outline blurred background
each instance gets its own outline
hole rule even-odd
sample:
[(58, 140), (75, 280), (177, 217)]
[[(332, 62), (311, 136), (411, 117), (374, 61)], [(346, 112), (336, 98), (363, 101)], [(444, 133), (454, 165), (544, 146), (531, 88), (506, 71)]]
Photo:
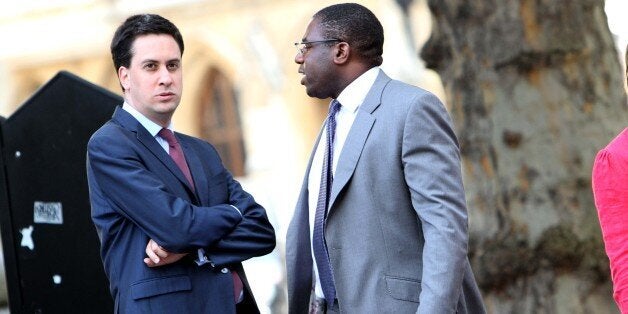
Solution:
[[(625, 127), (628, 116), (625, 92), (624, 52), (628, 41), (627, 5), (624, 0), (593, 1), (527, 0), (490, 1), (478, 0), (357, 0), (375, 13), (385, 28), (384, 70), (389, 76), (434, 92), (451, 112), (460, 139), (470, 220), (470, 258), (490, 313), (616, 313), (608, 269), (590, 186), (591, 165), (596, 152)], [(34, 92), (63, 69), (120, 95), (120, 88), (108, 49), (115, 28), (128, 16), (137, 13), (157, 13), (171, 20), (180, 28), (185, 42), (183, 99), (173, 119), (176, 130), (208, 140), (217, 147), (225, 164), (266, 209), (277, 232), (278, 247), (272, 254), (245, 262), (248, 277), (263, 313), (286, 313), (284, 253), (285, 234), (303, 177), (307, 159), (327, 109), (328, 101), (308, 98), (294, 62), (296, 51), (293, 44), (301, 39), (313, 13), (335, 1), (255, 0), (143, 0), (23, 0), (4, 3), (0, 15), (0, 116), (9, 117)], [(0, 300), (6, 300), (6, 289), (0, 292)]]

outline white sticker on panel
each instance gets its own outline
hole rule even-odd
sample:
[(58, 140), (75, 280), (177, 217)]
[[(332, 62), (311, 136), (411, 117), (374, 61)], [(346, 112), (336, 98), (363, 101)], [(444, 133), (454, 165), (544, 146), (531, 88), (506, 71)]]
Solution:
[(30, 250), (34, 250), (34, 243), (32, 239), (32, 233), (34, 229), (32, 225), (27, 228), (22, 228), (20, 231), (22, 237), (20, 245), (23, 247), (26, 247), (30, 249)]
[(60, 224), (63, 224), (63, 220), (62, 205), (60, 202), (47, 202), (35, 201), (34, 204), (34, 222), (37, 223)]

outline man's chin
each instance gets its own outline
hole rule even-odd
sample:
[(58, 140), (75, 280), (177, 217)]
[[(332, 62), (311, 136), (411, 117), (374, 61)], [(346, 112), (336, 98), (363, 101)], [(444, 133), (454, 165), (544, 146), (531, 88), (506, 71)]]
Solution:
[(161, 103), (158, 109), (160, 112), (165, 113), (173, 113), (177, 108), (179, 104), (178, 102), (163, 102), (165, 103)]
[(307, 87), (306, 85), (306, 94), (310, 97), (322, 99), (328, 98), (326, 97), (322, 97), (317, 91)]

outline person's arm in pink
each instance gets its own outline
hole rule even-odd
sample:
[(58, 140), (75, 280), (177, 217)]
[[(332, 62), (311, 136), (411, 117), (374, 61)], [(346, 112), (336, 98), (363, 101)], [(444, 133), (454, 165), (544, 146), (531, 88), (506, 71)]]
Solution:
[(606, 252), (609, 258), (614, 294), (614, 298), (622, 313), (628, 313), (628, 129), (626, 129), (606, 147), (597, 154), (593, 167), (592, 176), (592, 185), (596, 208), (597, 208)]

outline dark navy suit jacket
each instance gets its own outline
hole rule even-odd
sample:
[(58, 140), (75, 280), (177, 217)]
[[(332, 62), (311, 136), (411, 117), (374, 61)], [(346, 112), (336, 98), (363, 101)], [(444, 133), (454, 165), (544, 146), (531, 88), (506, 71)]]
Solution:
[[(237, 271), (245, 285), (245, 298), (237, 307), (238, 312), (253, 313), (258, 312), (240, 261), (270, 253), (275, 245), (275, 234), (264, 210), (239, 184), (224, 167), (216, 151), (209, 143), (179, 133), (175, 134), (181, 144), (194, 180), (195, 190), (191, 189), (184, 176), (168, 154), (139, 122), (126, 111), (118, 107), (111, 120), (94, 133), (88, 144), (87, 170), (93, 221), (101, 241), (101, 255), (106, 273), (110, 282), (110, 290), (115, 302), (116, 313), (236, 313), (231, 270)], [(144, 265), (145, 249), (150, 238), (170, 252), (190, 252), (186, 257), (173, 264), (151, 268)], [(200, 267), (194, 262), (199, 248), (203, 248), (211, 262)], [(241, 211), (241, 215), (230, 205), (234, 205)]]

